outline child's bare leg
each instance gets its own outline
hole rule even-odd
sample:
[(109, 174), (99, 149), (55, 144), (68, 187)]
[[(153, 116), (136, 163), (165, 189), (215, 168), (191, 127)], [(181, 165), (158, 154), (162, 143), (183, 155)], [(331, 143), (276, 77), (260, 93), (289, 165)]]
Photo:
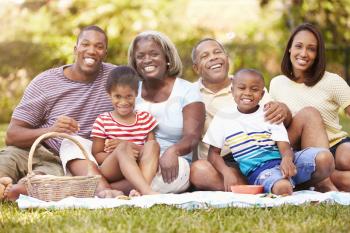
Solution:
[[(73, 176), (84, 176), (88, 174), (88, 168), (87, 170), (88, 163), (91, 163), (92, 167), (92, 168), (89, 175), (101, 175), (101, 172), (97, 166), (97, 165), (92, 162), (87, 160), (75, 159), (76, 160), (72, 160), (67, 163), (67, 167)], [(105, 179), (103, 175), (97, 185), (96, 192), (97, 196), (101, 197), (102, 198), (109, 198), (116, 197), (122, 195), (124, 193), (118, 190), (113, 190), (112, 188), (106, 179)]]
[[(159, 144), (155, 141), (148, 141), (144, 146), (143, 152), (140, 159), (139, 164), (139, 166), (144, 177), (148, 184), (152, 184), (151, 183), (156, 173), (158, 167), (159, 151)], [(122, 180), (111, 183), (111, 186), (124, 191), (124, 193), (129, 193), (129, 196), (140, 196), (140, 194), (133, 186), (128, 180), (124, 179)], [(147, 160), (149, 160), (150, 166), (144, 166), (145, 171), (143, 173), (142, 163), (145, 162), (147, 163)], [(147, 158), (148, 156), (149, 155), (155, 155), (155, 157)], [(156, 162), (152, 161), (156, 158)], [(152, 168), (152, 164), (156, 164), (153, 166), (153, 170)]]
[(280, 179), (282, 180), (279, 180), (273, 185), (272, 190), (271, 190), (273, 194), (280, 195), (291, 195), (293, 193), (293, 189), (292, 185), (289, 180), (285, 179)]
[[(123, 179), (124, 179), (124, 177), (121, 171), (119, 162), (117, 156), (114, 154), (117, 152), (114, 152), (119, 149), (115, 149), (115, 151), (111, 153), (103, 162), (100, 166), (100, 170), (102, 175), (106, 178), (109, 183), (119, 181)], [(120, 146), (118, 144), (117, 148)]]
[(152, 190), (150, 186), (144, 177), (138, 164), (137, 163), (137, 158), (135, 158), (132, 147), (132, 144), (129, 142), (123, 142), (118, 145), (118, 147), (112, 152), (111, 156), (115, 156), (118, 160), (120, 167), (120, 169), (125, 178), (139, 191), (144, 195), (152, 194), (156, 194)]
[(122, 180), (110, 183), (111, 187), (114, 189), (121, 190), (126, 194), (130, 193), (130, 191), (134, 189), (134, 187), (124, 176), (124, 180), (123, 178)]
[[(209, 161), (205, 160), (198, 160), (193, 162), (191, 166), (190, 175), (190, 181), (196, 188), (200, 190), (221, 191), (225, 190), (223, 177), (212, 165)], [(233, 167), (229, 167), (232, 173), (236, 177), (236, 181), (235, 185), (243, 185), (247, 184), (247, 182), (237, 166)]]
[(144, 146), (143, 151), (139, 160), (139, 166), (143, 175), (143, 176), (149, 185), (151, 184), (154, 177), (157, 171), (158, 165), (160, 150), (159, 144), (154, 140), (153, 140), (146, 142)]
[[(103, 162), (100, 167), (101, 174), (104, 176), (109, 183), (123, 179), (123, 176), (120, 170), (120, 168), (118, 160), (115, 155), (110, 154)], [(114, 192), (117, 190), (108, 189), (100, 192), (98, 196), (104, 198), (108, 198), (115, 197)]]

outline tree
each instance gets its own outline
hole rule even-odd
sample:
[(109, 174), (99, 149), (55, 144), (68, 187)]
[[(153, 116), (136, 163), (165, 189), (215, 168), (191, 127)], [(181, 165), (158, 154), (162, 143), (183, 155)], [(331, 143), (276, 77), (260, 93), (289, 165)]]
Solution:
[[(190, 80), (194, 79), (190, 57), (190, 52), (193, 44), (202, 37), (203, 33), (209, 31), (202, 28), (193, 28), (186, 24), (185, 18), (181, 17), (187, 6), (187, 0), (164, 0), (160, 1), (150, 0), (102, 0), (84, 1), (80, 0), (64, 1), (59, 0), (53, 1), (45, 0), (39, 1), (27, 0), (20, 4), (5, 2), (0, 2), (0, 16), (1, 20), (0, 29), (2, 33), (0, 37), (0, 74), (1, 86), (3, 90), (0, 101), (0, 106), (3, 110), (0, 118), (0, 122), (9, 120), (13, 108), (18, 102), (28, 81), (41, 72), (49, 68), (73, 62), (73, 48), (80, 29), (88, 25), (98, 25), (107, 32), (109, 39), (109, 45), (107, 61), (116, 64), (127, 64), (127, 52), (130, 41), (140, 32), (146, 30), (158, 30), (168, 35), (177, 46), (181, 57), (184, 62), (184, 77)], [(9, 87), (16, 86), (16, 93)]]
[(263, 9), (267, 11), (278, 8), (281, 12), (281, 18), (272, 26), (274, 31), (278, 31), (282, 32), (279, 40), (281, 44), (286, 44), (287, 40), (293, 28), (304, 22), (308, 22), (314, 24), (321, 30), (325, 40), (327, 52), (327, 68), (345, 77), (350, 82), (349, 68), (350, 64), (350, 49), (349, 45), (350, 39), (350, 0), (310, 0), (306, 1), (300, 0), (289, 0), (285, 1), (267, 0), (260, 0), (260, 4)]

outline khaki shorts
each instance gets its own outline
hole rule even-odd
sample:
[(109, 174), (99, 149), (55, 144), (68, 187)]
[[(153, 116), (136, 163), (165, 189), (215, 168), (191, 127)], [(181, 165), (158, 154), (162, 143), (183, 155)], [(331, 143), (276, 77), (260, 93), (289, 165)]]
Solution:
[[(67, 163), (72, 160), (79, 159), (86, 159), (80, 149), (75, 143), (68, 139), (63, 139), (63, 140), (61, 144), (59, 155), (60, 153), (60, 158), (62, 162), (63, 170), (64, 168), (64, 173), (69, 175), (70, 173), (67, 169)], [(92, 148), (92, 141), (81, 137), (79, 136), (73, 136), (83, 147), (86, 151), (90, 160), (94, 162), (98, 166), (97, 162), (91, 152)]]
[[(0, 151), (0, 177), (7, 176), (13, 179), (13, 183), (17, 183), (19, 179), (20, 179), (27, 175), (28, 171), (28, 161), (29, 149), (27, 150), (12, 146), (8, 146)], [(32, 162), (32, 169), (34, 172), (38, 172), (51, 175), (60, 176), (64, 175), (60, 159), (58, 156), (41, 145), (39, 145), (35, 152)]]

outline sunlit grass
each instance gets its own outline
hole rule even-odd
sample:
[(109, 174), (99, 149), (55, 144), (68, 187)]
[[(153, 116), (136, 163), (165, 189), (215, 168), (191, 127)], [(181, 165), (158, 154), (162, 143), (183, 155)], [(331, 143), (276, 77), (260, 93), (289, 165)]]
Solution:
[(350, 134), (350, 117), (346, 116), (342, 114), (340, 114), (340, 120), (342, 127), (343, 125), (343, 130), (344, 130)]
[(82, 209), (70, 210), (19, 210), (15, 204), (7, 204), (0, 204), (1, 211), (0, 220), (0, 232), (94, 232), (186, 232), (196, 233), (215, 232), (253, 232), (255, 233), (266, 232), (347, 232), (350, 228), (350, 222), (346, 220), (350, 214), (350, 208), (346, 206), (317, 204), (315, 205), (293, 206), (285, 206), (273, 208), (233, 208), (198, 210), (189, 211), (161, 205), (147, 209), (135, 208), (128, 208), (124, 207), (111, 209), (89, 210)]
[[(349, 232), (350, 226), (350, 222), (346, 220), (350, 215), (350, 207), (346, 206), (321, 204), (312, 204), (300, 206), (285, 206), (273, 208), (229, 208), (219, 209), (197, 210), (188, 211), (169, 206), (159, 205), (148, 209), (120, 207), (122, 208), (93, 210), (79, 209), (57, 210), (38, 210), (40, 209), (19, 210), (15, 203), (6, 203), (0, 203), (0, 232), (77, 232), (91, 233), (108, 232), (188, 232), (194, 233), (217, 232), (252, 232), (256, 233), (269, 232), (313, 232), (317, 233), (322, 232)], [(3, 124), (0, 127), (0, 147), (4, 146), (4, 135), (7, 125)], [(350, 120), (342, 118), (343, 126), (349, 133), (350, 125)]]

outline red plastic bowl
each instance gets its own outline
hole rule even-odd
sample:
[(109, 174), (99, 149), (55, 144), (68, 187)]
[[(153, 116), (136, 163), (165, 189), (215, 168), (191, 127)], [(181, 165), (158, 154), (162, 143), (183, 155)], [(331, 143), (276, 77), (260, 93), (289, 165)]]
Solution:
[(231, 187), (231, 191), (235, 193), (246, 194), (256, 194), (263, 193), (264, 189), (262, 185), (234, 185), (232, 186)]

